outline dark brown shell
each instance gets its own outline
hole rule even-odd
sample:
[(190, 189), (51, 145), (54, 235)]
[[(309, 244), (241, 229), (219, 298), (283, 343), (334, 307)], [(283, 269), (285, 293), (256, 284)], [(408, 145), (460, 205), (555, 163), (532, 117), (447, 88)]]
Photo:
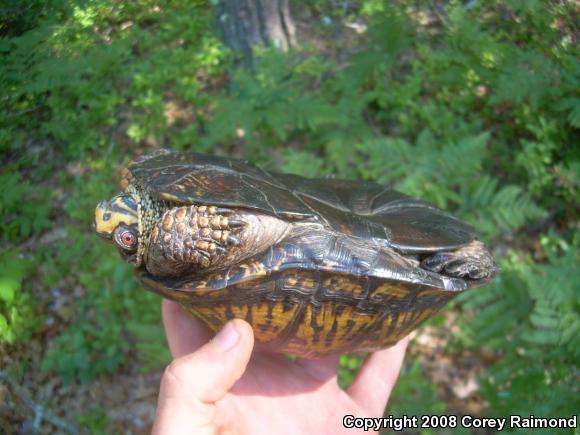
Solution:
[(309, 179), (293, 175), (272, 174), (241, 160), (190, 153), (170, 153), (149, 158), (129, 167), (131, 173), (138, 183), (160, 198), (184, 204), (198, 203), (236, 208), (254, 209), (288, 219), (316, 219), (343, 233), (367, 239), (384, 240), (385, 244), (405, 253), (415, 253), (434, 252), (459, 248), (466, 245), (474, 239), (473, 229), (448, 213), (424, 201), (410, 197), (375, 183), (332, 179)]

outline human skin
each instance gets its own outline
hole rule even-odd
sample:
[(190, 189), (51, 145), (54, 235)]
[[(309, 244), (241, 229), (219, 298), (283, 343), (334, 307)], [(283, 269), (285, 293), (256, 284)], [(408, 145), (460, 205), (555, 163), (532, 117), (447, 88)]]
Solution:
[(368, 355), (351, 386), (345, 390), (339, 387), (337, 379), (338, 354), (315, 360), (297, 359), (292, 361), (283, 355), (255, 349), (252, 329), (248, 323), (240, 319), (231, 320), (212, 340), (212, 334), (203, 324), (184, 313), (176, 303), (164, 300), (162, 306), (163, 318), (170, 350), (174, 360), (163, 373), (153, 434), (157, 435), (198, 434), (288, 434), (311, 433), (322, 434), (357, 433), (357, 429), (347, 429), (342, 426), (343, 417), (348, 414), (358, 417), (381, 417), (399, 373), (409, 338), (401, 340), (397, 345)]

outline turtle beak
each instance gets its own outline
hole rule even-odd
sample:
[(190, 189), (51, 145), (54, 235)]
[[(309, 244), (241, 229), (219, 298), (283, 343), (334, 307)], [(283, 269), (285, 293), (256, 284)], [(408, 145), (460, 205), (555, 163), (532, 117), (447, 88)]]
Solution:
[[(100, 233), (96, 231), (94, 232), (100, 237), (107, 242), (112, 242), (112, 235), (110, 234)], [(95, 229), (95, 225), (93, 222), (93, 229)]]
[(97, 225), (95, 221), (93, 221), (91, 225), (92, 231), (98, 235), (100, 237), (107, 241), (111, 241), (112, 240), (112, 236), (111, 234), (99, 233), (97, 230)]

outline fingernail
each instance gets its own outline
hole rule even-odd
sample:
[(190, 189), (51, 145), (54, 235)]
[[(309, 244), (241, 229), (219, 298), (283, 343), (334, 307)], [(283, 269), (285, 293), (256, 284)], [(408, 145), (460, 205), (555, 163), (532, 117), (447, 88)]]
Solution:
[(235, 346), (239, 339), (239, 333), (234, 325), (233, 321), (229, 321), (219, 333), (215, 336), (214, 341), (223, 352), (229, 350)]

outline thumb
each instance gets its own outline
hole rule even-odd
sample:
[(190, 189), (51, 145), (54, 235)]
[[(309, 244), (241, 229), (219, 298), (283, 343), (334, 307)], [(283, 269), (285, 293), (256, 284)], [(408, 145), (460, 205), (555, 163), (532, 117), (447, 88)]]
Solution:
[(254, 339), (251, 325), (240, 319), (233, 319), (209, 342), (194, 352), (175, 360), (167, 367), (162, 378), (159, 396), (157, 413), (153, 430), (153, 434), (213, 433), (213, 425), (215, 410), (214, 403), (223, 398), (245, 371), (251, 355)]

